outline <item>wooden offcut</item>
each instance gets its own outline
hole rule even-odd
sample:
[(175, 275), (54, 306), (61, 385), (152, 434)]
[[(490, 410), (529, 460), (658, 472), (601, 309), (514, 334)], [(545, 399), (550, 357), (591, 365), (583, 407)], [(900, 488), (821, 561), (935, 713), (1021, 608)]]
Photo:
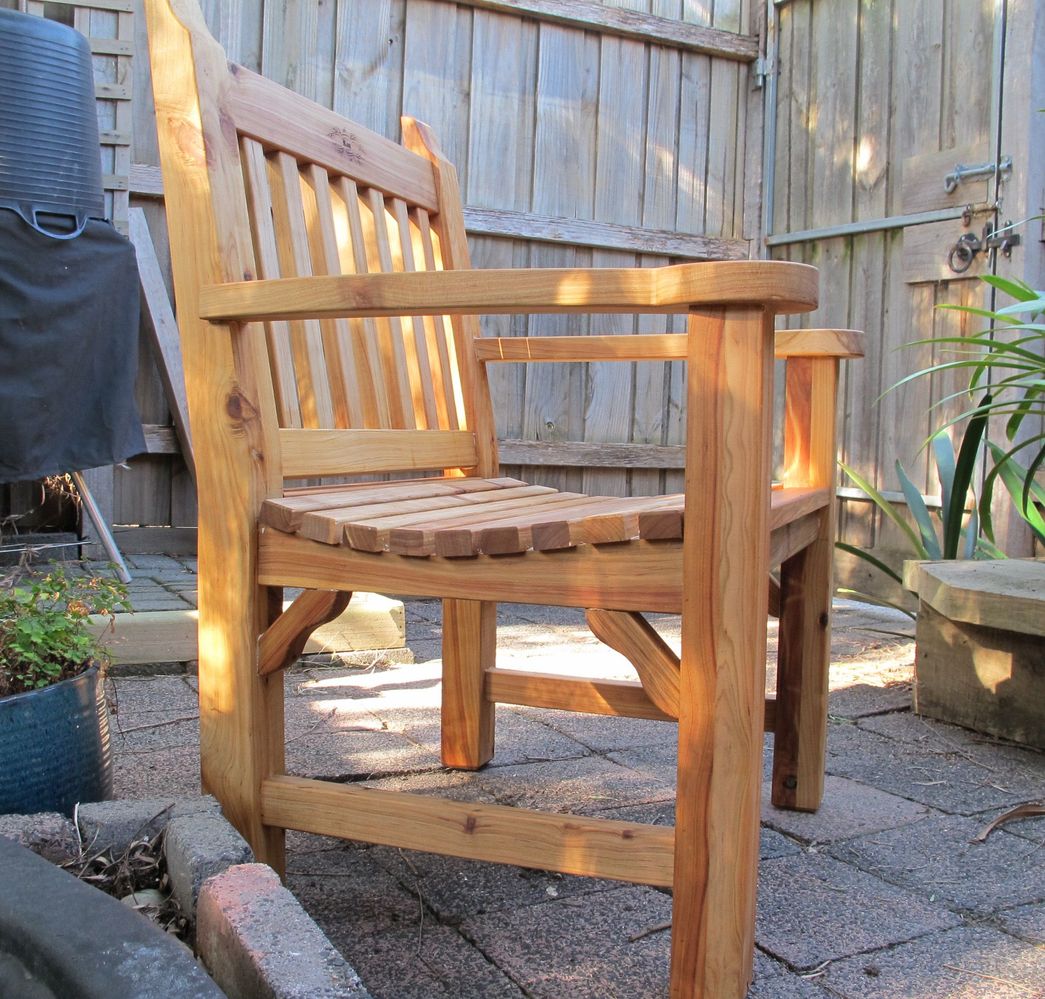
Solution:
[(1021, 560), (910, 563), (904, 579), (916, 590), (919, 600), (916, 634), (914, 705), (917, 713), (1045, 750), (1045, 559)]

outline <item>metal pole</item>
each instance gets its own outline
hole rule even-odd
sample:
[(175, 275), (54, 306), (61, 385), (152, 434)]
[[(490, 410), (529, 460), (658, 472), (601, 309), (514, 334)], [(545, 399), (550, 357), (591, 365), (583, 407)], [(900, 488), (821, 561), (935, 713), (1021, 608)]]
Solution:
[(96, 528), (111, 562), (115, 564), (119, 579), (124, 583), (130, 583), (132, 578), (124, 559), (118, 549), (114, 538), (93, 497), (81, 472), (75, 471), (70, 473), (77, 490), (86, 509), (88, 516)]

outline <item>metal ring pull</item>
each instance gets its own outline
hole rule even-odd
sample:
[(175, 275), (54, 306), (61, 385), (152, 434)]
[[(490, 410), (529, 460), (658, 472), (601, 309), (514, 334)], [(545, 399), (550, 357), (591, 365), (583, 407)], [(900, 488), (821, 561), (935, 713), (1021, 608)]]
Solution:
[(969, 232), (962, 235), (951, 249), (948, 256), (948, 265), (954, 273), (963, 273), (969, 269), (976, 255), (982, 248), (981, 240), (973, 233)]

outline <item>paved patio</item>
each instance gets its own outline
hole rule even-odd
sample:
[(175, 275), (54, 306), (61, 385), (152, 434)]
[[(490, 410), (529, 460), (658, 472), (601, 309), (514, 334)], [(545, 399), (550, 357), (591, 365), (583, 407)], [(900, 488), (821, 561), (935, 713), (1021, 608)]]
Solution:
[[(987, 823), (1019, 802), (1045, 799), (1045, 757), (956, 728), (921, 720), (910, 712), (911, 643), (870, 629), (901, 629), (907, 619), (857, 603), (836, 604), (827, 791), (820, 813), (806, 816), (764, 807), (755, 983), (751, 998), (1030, 999), (1045, 997), (1045, 817), (1006, 823), (981, 844), (972, 840)], [(670, 898), (661, 890), (456, 860), (290, 833), (288, 884), (378, 999), (522, 999), (637, 999), (666, 995)], [(439, 603), (410, 600), (406, 614), (412, 665), (375, 654), (354, 668), (311, 668), (287, 672), (287, 759), (291, 773), (482, 800), (664, 823), (672, 822), (674, 725), (506, 706), (498, 707), (497, 755), (477, 776), (445, 772), (438, 763)], [(198, 737), (195, 677), (168, 673), (114, 679), (116, 791), (122, 797), (198, 792)], [(593, 640), (578, 612), (508, 605), (502, 609), (500, 662), (516, 667), (628, 676), (625, 661)], [(193, 602), (191, 561), (138, 556), (132, 598), (144, 610)], [(655, 620), (669, 641), (678, 640), (678, 619)]]

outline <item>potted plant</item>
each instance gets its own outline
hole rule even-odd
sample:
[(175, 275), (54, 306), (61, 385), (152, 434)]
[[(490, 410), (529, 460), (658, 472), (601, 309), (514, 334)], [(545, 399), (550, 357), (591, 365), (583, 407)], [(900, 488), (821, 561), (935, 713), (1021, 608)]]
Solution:
[[(983, 279), (995, 289), (1013, 297), (1016, 303), (992, 311), (945, 305), (989, 320), (989, 328), (975, 335), (917, 342), (944, 345), (951, 358), (912, 374), (893, 387), (930, 375), (957, 370), (969, 373), (969, 385), (942, 402), (968, 395), (971, 405), (931, 438), (942, 494), (942, 508), (934, 518), (899, 462), (896, 467), (913, 525), (857, 473), (843, 465), (843, 470), (906, 535), (913, 557), (924, 561), (903, 577), (869, 553), (839, 542), (839, 547), (863, 559), (918, 594), (914, 696), (916, 712), (1045, 749), (1045, 559), (1007, 561), (995, 545), (990, 513), (994, 487), (999, 478), (1014, 506), (1040, 544), (1045, 542), (1045, 488), (1040, 480), (1045, 466), (1045, 435), (1040, 422), (1045, 413), (1045, 291), (992, 275)], [(945, 430), (963, 424), (959, 452), (955, 455)], [(986, 439), (991, 423), (1004, 429), (1005, 446)], [(977, 499), (973, 485), (981, 461), (988, 465)]]
[(0, 814), (57, 811), (70, 815), (78, 801), (101, 800), (111, 796), (112, 776), (107, 713), (102, 676), (108, 661), (90, 615), (107, 615), (112, 623), (115, 610), (130, 609), (123, 584), (100, 576), (72, 574), (59, 567), (44, 575), (20, 580), (18, 571), (0, 582)]

